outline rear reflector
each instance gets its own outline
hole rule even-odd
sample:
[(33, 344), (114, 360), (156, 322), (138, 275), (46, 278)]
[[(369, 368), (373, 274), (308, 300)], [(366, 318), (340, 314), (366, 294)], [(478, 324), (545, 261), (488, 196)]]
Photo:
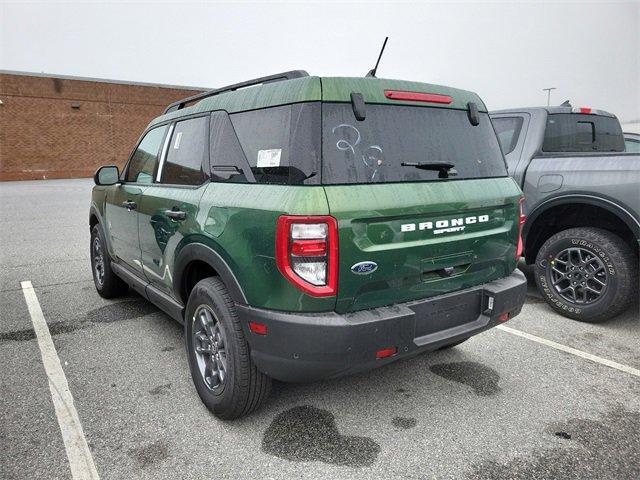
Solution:
[(397, 352), (397, 347), (389, 347), (378, 350), (376, 353), (376, 359), (381, 359), (389, 357), (395, 355)]
[(267, 333), (267, 328), (264, 324), (256, 322), (249, 322), (249, 327), (250, 331), (256, 334), (261, 335), (266, 335)]
[(502, 322), (504, 322), (508, 320), (509, 318), (509, 312), (504, 312), (497, 317), (497, 321)]
[(418, 92), (405, 91), (389, 90), (385, 90), (385, 97), (392, 100), (405, 101), (411, 101), (433, 103), (444, 104), (448, 104), (452, 103), (452, 99), (450, 96), (446, 95)]

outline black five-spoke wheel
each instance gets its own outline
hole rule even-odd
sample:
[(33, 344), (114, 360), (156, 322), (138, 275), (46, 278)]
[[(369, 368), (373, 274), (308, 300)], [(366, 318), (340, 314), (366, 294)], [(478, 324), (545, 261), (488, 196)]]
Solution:
[(587, 249), (576, 247), (565, 249), (559, 252), (551, 262), (551, 277), (552, 285), (560, 296), (567, 301), (578, 304), (588, 305), (598, 300), (606, 290), (608, 277), (606, 267), (600, 258)]
[(200, 373), (205, 384), (211, 390), (217, 389), (223, 386), (227, 375), (227, 363), (226, 340), (224, 329), (220, 323), (218, 322), (212, 309), (206, 305), (200, 305), (196, 310), (193, 316), (193, 325), (192, 330), (193, 340), (192, 344)]

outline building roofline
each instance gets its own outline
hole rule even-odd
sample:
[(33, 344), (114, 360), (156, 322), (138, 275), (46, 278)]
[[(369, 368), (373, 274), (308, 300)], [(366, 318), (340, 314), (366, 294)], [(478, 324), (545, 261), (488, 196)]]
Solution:
[(0, 74), (46, 78), (55, 78), (67, 80), (84, 81), (100, 83), (140, 86), (166, 88), (187, 90), (202, 91), (210, 90), (210, 87), (202, 87), (164, 84), (132, 81), (107, 79), (56, 74), (32, 72), (5, 70), (0, 69)]

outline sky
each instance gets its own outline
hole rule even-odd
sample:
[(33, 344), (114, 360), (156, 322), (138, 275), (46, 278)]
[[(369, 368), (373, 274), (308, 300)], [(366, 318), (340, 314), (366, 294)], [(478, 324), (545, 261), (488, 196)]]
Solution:
[(640, 1), (614, 2), (425, 2), (413, 3), (387, 2), (347, 3), (321, 2), (254, 3), (108, 2), (0, 2), (0, 69), (215, 88), (224, 85), (291, 69), (303, 69), (314, 75), (337, 76), (363, 76), (373, 66), (385, 35), (390, 37), (377, 76), (448, 85), (478, 92), (490, 109), (546, 105), (545, 87), (556, 87), (550, 100), (553, 105), (569, 99), (574, 106), (588, 106), (613, 112), (624, 122), (640, 121)]

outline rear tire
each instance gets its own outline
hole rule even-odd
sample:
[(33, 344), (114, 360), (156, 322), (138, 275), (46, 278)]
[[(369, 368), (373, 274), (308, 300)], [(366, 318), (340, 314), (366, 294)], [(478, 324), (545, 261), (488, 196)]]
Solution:
[(112, 270), (108, 251), (102, 231), (99, 225), (95, 225), (91, 230), (90, 253), (92, 273), (94, 284), (98, 293), (101, 297), (109, 299), (119, 297), (125, 294), (128, 289), (128, 285), (115, 274)]
[(622, 313), (634, 302), (638, 294), (638, 258), (631, 249), (620, 237), (606, 230), (587, 227), (581, 227), (562, 231), (554, 235), (543, 244), (536, 257), (535, 272), (536, 283), (542, 296), (553, 309), (564, 316), (581, 321), (595, 323), (606, 321)]
[(222, 419), (228, 420), (245, 416), (257, 409), (268, 398), (271, 388), (272, 380), (257, 369), (250, 357), (250, 350), (242, 329), (234, 304), (221, 280), (215, 277), (202, 280), (195, 285), (189, 297), (185, 313), (185, 338), (190, 371), (196, 389), (203, 403), (213, 414)]

